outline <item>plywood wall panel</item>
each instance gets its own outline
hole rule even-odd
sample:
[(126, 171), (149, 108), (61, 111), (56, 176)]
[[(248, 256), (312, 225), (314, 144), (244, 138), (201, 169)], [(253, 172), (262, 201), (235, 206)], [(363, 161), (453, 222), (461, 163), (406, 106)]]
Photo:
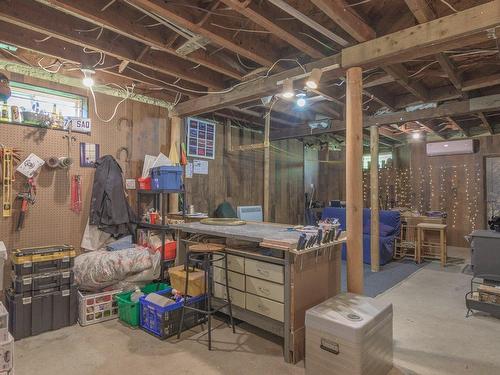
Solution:
[[(108, 123), (99, 120), (94, 113), (92, 98), (89, 98), (89, 115), (92, 120), (92, 135), (73, 133), (77, 141), (71, 145), (71, 153), (74, 163), (69, 170), (42, 168), (38, 178), (37, 202), (30, 207), (25, 222), (25, 228), (20, 232), (13, 231), (19, 214), (20, 201), (14, 202), (14, 213), (12, 218), (0, 218), (0, 240), (4, 241), (9, 249), (20, 247), (67, 243), (79, 247), (88, 216), (94, 172), (94, 168), (79, 168), (79, 142), (99, 143), (101, 155), (110, 154), (116, 158), (119, 147), (128, 147), (131, 151), (129, 163), (125, 162), (125, 153), (122, 153), (120, 163), (127, 177), (135, 177), (141, 170), (144, 153), (156, 153), (168, 144), (167, 110), (136, 102), (126, 101), (119, 107), (115, 119)], [(67, 141), (62, 137), (66, 134), (62, 131), (37, 129), (15, 125), (0, 124), (0, 142), (9, 147), (14, 147), (22, 149), (21, 157), (24, 158), (32, 152), (45, 159), (51, 156), (67, 156)], [(82, 176), (83, 211), (78, 214), (70, 211), (70, 175), (78, 174)], [(61, 90), (87, 96), (87, 91), (15, 75), (11, 79), (27, 83)], [(109, 118), (119, 98), (96, 94), (99, 114), (104, 118)], [(16, 172), (17, 180), (14, 185), (14, 194), (23, 190), (24, 177)], [(124, 118), (130, 121), (119, 121)]]

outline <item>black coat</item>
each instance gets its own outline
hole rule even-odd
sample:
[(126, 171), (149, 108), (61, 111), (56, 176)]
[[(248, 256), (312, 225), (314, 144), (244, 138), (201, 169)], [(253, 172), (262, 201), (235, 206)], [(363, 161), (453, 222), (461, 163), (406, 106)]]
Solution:
[(97, 160), (95, 164), (96, 171), (95, 171), (90, 210), (90, 224), (97, 225), (100, 230), (111, 234), (115, 237), (119, 237), (128, 234), (135, 234), (135, 225), (138, 221), (137, 215), (133, 212), (126, 198), (123, 184), (122, 169), (112, 156), (106, 155)]

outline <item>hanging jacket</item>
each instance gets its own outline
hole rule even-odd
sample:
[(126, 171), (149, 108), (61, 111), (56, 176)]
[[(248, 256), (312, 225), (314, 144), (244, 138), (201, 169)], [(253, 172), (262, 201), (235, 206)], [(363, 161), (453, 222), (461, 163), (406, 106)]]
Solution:
[(90, 224), (96, 225), (100, 230), (118, 237), (129, 234), (135, 235), (136, 224), (138, 220), (136, 215), (132, 210), (126, 198), (123, 184), (122, 169), (112, 156), (106, 155), (97, 160), (95, 164), (96, 171), (95, 172), (92, 192), (90, 212)]

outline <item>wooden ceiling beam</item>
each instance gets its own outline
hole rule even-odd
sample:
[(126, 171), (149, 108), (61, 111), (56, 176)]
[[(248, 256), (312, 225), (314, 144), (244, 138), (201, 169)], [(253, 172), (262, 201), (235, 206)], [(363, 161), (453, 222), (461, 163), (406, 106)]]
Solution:
[(234, 37), (234, 31), (224, 30), (216, 27), (210, 24), (199, 25), (194, 15), (185, 9), (174, 4), (169, 4), (160, 0), (127, 0), (127, 2), (144, 10), (150, 12), (192, 32), (205, 37), (214, 43), (257, 63), (264, 66), (271, 66), (278, 58), (275, 51), (273, 51), (271, 46), (260, 42), (254, 34), (250, 37), (239, 34)]
[[(309, 40), (306, 41), (296, 35), (287, 27), (280, 25), (276, 20), (277, 16), (273, 9), (263, 2), (258, 5), (251, 1), (242, 2), (239, 0), (220, 0), (225, 4), (234, 10), (247, 18), (252, 22), (258, 25), (297, 49), (298, 50), (316, 59), (325, 57), (324, 53), (312, 46), (313, 42)], [(296, 30), (299, 32), (302, 30)]]
[[(414, 59), (436, 53), (443, 51), (458, 45), (462, 47), (488, 40), (487, 30), (500, 25), (500, 0), (495, 0), (440, 19), (406, 29), (366, 42), (343, 49), (341, 53), (321, 59), (305, 65), (306, 71), (310, 71), (314, 68), (329, 70), (329, 74), (338, 72), (340, 76), (347, 67), (359, 66), (368, 69), (385, 66), (392, 61), (403, 59)], [(178, 104), (175, 109), (180, 116), (206, 113), (229, 105), (238, 104), (270, 93), (273, 94), (280, 90), (277, 83), (285, 79), (302, 75), (304, 70), (299, 67), (241, 85), (229, 92), (222, 94), (213, 94)]]
[(360, 17), (344, 0), (310, 0), (315, 5), (350, 35), (359, 42), (364, 42), (375, 38), (377, 33), (365, 22)]
[(135, 22), (131, 13), (123, 6), (119, 10), (108, 8), (101, 12), (102, 4), (101, 0), (88, 0), (84, 1), (64, 0), (35, 0), (41, 3), (53, 8), (57, 10), (107, 29), (131, 39), (138, 41), (156, 49), (184, 59), (203, 66), (235, 79), (242, 80), (243, 75), (238, 71), (230, 67), (215, 55), (209, 56), (207, 52), (201, 49), (192, 52), (185, 56), (179, 56), (175, 49), (169, 46), (168, 39), (169, 35), (163, 34), (156, 29), (149, 29)]
[(271, 3), (282, 10), (311, 28), (312, 29), (323, 35), (332, 41), (344, 47), (350, 44), (343, 38), (342, 38), (311, 18), (307, 16), (283, 0), (267, 0)]
[[(426, 0), (405, 0), (408, 7), (412, 12), (419, 23), (425, 23), (437, 19), (437, 16), (433, 9), (430, 7)], [(455, 68), (453, 64), (449, 58), (443, 53), (440, 53), (435, 55), (438, 62), (443, 70), (457, 90), (461, 90), (462, 85), (460, 77), (457, 73)]]
[[(409, 122), (423, 121), (436, 118), (443, 118), (481, 112), (486, 112), (500, 109), (500, 94), (452, 102), (444, 103), (433, 108), (429, 108), (421, 109), (410, 112), (403, 111), (365, 117), (363, 123), (364, 128), (374, 125), (379, 126), (404, 123)], [(272, 139), (278, 139), (296, 138), (312, 133), (308, 127), (303, 126), (272, 133)], [(345, 130), (345, 122), (340, 120), (332, 120), (332, 127), (328, 129), (322, 129), (314, 130), (312, 134), (320, 134), (336, 132)]]
[(483, 112), (478, 112), (477, 114), (479, 117), (483, 125), (491, 136), (492, 134), (493, 136), (494, 132), (491, 124)]
[[(90, 28), (88, 23), (43, 6), (38, 6), (29, 0), (17, 0), (15, 6), (7, 2), (0, 2), (0, 20), (4, 21), (16, 26), (42, 33), (48, 36), (85, 48), (104, 53), (108, 56), (112, 56), (120, 60), (127, 60), (150, 69), (175, 78), (180, 78), (199, 85), (214, 89), (222, 89), (224, 84), (222, 75), (202, 67), (194, 70), (183, 59), (169, 55), (168, 59), (160, 57), (159, 52), (149, 52), (138, 62), (137, 55), (142, 47), (141, 45), (126, 43), (122, 40), (116, 41), (105, 40), (103, 36), (97, 39), (92, 34), (79, 32), (75, 30)], [(48, 40), (42, 43), (50, 44), (53, 40)]]
[(467, 137), (471, 136), (470, 135), (470, 132), (460, 124), (456, 121), (450, 116), (445, 117), (445, 119), (453, 126), (456, 128), (457, 128)]
[[(15, 28), (14, 31), (10, 24), (0, 21), (0, 39), (4, 42), (39, 54), (56, 58), (73, 63), (77, 65), (81, 64), (83, 51), (80, 47), (60, 40), (51, 40), (51, 43), (42, 42), (38, 43), (34, 40), (40, 40), (44, 38), (44, 34), (21, 28)], [(132, 81), (145, 83), (157, 87), (168, 87), (168, 85), (159, 83), (160, 80), (172, 84), (176, 80), (169, 76), (163, 75), (157, 72), (133, 65), (129, 63), (127, 67), (122, 73), (117, 72), (120, 61), (110, 56), (107, 61), (110, 67), (116, 65), (115, 69), (96, 70), (130, 79)], [(202, 90), (203, 87), (182, 81), (181, 84), (187, 88), (195, 90)], [(144, 72), (150, 79), (136, 72), (136, 71)], [(170, 88), (172, 92), (183, 91), (178, 89)], [(189, 96), (193, 96), (191, 93), (185, 92)], [(135, 71), (130, 69), (131, 65)]]
[[(311, 0), (317, 6), (335, 22), (359, 42), (366, 42), (375, 38), (377, 33), (358, 15), (358, 13), (343, 0)], [(426, 100), (426, 89), (423, 84), (416, 82), (411, 82), (405, 67), (401, 63), (383, 68), (387, 73), (395, 78), (395, 81), (415, 96), (424, 101)]]

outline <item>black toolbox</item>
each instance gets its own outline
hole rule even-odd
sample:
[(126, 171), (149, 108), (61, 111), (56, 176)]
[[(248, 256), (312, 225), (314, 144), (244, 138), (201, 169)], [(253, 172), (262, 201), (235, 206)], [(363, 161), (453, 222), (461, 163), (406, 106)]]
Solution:
[(46, 289), (39, 291), (39, 295), (25, 296), (30, 293), (20, 294), (16, 294), (11, 290), (6, 291), (6, 305), (9, 312), (9, 329), (15, 340), (16, 340), (72, 325), (76, 324), (77, 320), (78, 305), (77, 286), (72, 286), (67, 289), (61, 290)]
[(60, 290), (70, 288), (68, 287), (74, 283), (74, 274), (72, 270), (66, 270), (64, 271), (57, 271), (46, 273), (37, 274), (21, 276), (18, 276), (12, 272), (12, 280), (11, 287), (14, 293), (24, 293), (34, 291), (40, 291), (46, 289), (60, 288)]
[(50, 246), (19, 249), (14, 250), (11, 255), (12, 270), (17, 276), (21, 276), (42, 273), (46, 273), (55, 271), (68, 270), (73, 267), (76, 254), (76, 252), (72, 246), (66, 245), (61, 245), (59, 246)]

